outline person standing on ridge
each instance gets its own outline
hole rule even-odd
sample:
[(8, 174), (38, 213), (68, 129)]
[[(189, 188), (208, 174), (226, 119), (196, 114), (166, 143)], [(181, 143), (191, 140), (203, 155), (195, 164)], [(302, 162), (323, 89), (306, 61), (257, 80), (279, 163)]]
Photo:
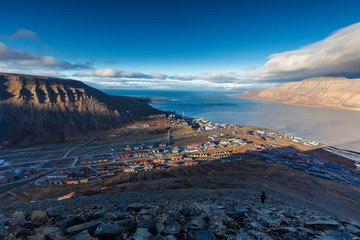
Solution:
[(264, 191), (263, 191), (261, 195), (261, 200), (262, 204), (264, 204), (266, 197), (266, 195)]

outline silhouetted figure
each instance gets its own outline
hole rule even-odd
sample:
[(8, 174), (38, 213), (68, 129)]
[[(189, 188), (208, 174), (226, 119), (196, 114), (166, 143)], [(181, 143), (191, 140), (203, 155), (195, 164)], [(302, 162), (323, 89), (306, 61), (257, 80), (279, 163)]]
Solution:
[(264, 204), (266, 197), (266, 195), (264, 191), (263, 191), (261, 195), (261, 200), (262, 204)]

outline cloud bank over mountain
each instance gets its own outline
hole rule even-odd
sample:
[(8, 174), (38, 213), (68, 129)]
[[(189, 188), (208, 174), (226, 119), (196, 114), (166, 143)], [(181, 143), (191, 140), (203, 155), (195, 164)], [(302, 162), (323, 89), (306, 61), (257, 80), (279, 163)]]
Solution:
[(325, 39), (299, 49), (271, 55), (263, 67), (242, 76), (242, 77), (255, 80), (278, 79), (284, 79), (303, 78), (324, 75), (339, 75), (352, 76), (360, 74), (360, 22), (341, 29), (335, 32)]

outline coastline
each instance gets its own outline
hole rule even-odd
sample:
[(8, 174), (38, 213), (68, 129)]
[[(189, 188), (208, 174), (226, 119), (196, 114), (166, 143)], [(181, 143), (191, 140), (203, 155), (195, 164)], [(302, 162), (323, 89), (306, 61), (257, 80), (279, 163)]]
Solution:
[(145, 97), (129, 96), (124, 96), (132, 99), (133, 99), (137, 101), (143, 102), (145, 103), (149, 103), (159, 101), (177, 101), (174, 99), (163, 98), (153, 97)]

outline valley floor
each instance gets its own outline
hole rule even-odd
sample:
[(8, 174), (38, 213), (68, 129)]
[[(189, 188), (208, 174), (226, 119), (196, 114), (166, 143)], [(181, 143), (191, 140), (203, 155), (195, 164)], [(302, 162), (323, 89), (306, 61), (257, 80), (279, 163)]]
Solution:
[[(157, 203), (170, 206), (191, 204), (198, 202), (205, 205), (212, 204), (226, 207), (226, 201), (235, 202), (250, 208), (259, 203), (259, 196), (263, 190), (268, 196), (267, 203), (270, 208), (294, 209), (294, 211), (310, 211), (307, 221), (320, 219), (320, 215), (332, 216), (336, 218), (360, 221), (360, 188), (356, 186), (356, 179), (350, 176), (358, 173), (352, 161), (324, 150), (321, 144), (304, 139), (296, 138), (274, 131), (261, 128), (211, 123), (205, 120), (198, 120), (202, 131), (195, 131), (188, 128), (176, 128), (170, 132), (167, 123), (162, 128), (147, 130), (134, 126), (133, 134), (127, 133), (116, 135), (112, 134), (92, 141), (88, 139), (81, 142), (65, 144), (64, 150), (59, 146), (54, 147), (51, 153), (51, 146), (42, 148), (47, 150), (41, 155), (41, 147), (36, 151), (32, 148), (24, 149), (22, 153), (16, 154), (16, 149), (5, 149), (0, 153), (13, 161), (4, 166), (10, 175), (14, 170), (32, 168), (31, 175), (25, 177), (24, 172), (20, 173), (22, 178), (2, 186), (0, 194), (1, 210), (9, 216), (16, 210), (30, 211), (39, 210), (60, 205), (73, 212), (86, 211), (90, 208), (106, 208), (123, 202), (147, 204), (153, 205)], [(77, 169), (84, 168), (104, 174), (110, 174), (110, 170), (103, 167), (119, 164), (135, 171), (129, 172), (123, 170), (104, 181), (96, 181), (85, 184), (67, 184), (60, 186), (49, 185), (50, 174), (59, 174), (65, 169)], [(134, 149), (141, 143), (146, 146), (171, 140), (173, 145), (146, 150), (146, 159), (138, 159), (139, 150)], [(164, 159), (159, 165), (167, 167), (145, 171), (145, 167), (158, 167), (158, 163), (154, 164), (156, 159)], [(279, 233), (272, 233), (267, 230), (259, 232), (280, 238)], [(335, 174), (339, 167), (345, 171), (343, 175)], [(127, 236), (132, 236), (138, 230), (132, 229)], [(185, 162), (198, 163), (197, 167), (189, 165)], [(212, 153), (223, 152), (224, 156), (217, 156)], [(112, 161), (102, 163), (104, 156)], [(181, 156), (189, 160), (171, 158)], [(317, 169), (317, 177), (310, 175)], [(35, 158), (28, 152), (39, 155)], [(218, 238), (220, 233), (212, 232)], [(48, 159), (53, 154), (58, 157)], [(230, 232), (234, 236), (240, 232)], [(206, 146), (215, 148), (205, 150)], [(124, 161), (123, 152), (127, 156)], [(148, 230), (154, 235), (153, 229)], [(137, 166), (131, 167), (132, 162)], [(132, 150), (125, 150), (128, 146)], [(81, 166), (83, 160), (86, 164)], [(207, 226), (212, 225), (206, 221)]]

